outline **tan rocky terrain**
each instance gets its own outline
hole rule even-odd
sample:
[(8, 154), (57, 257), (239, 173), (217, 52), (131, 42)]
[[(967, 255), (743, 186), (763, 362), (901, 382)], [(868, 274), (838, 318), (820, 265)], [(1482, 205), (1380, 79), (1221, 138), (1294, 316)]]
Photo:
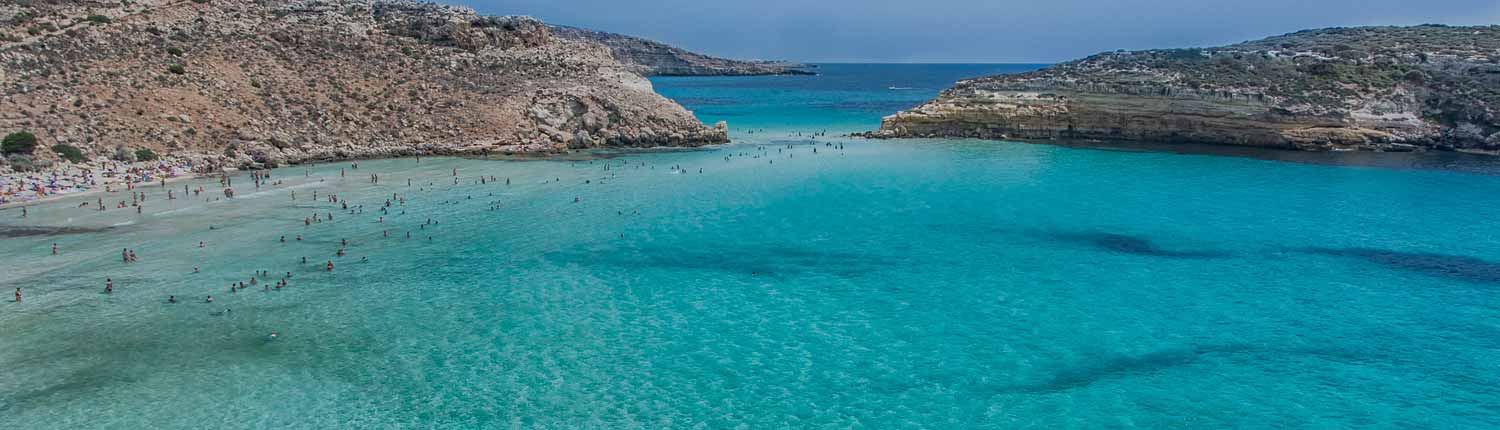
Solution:
[(727, 141), (725, 126), (705, 127), (683, 108), (653, 92), (649, 82), (614, 60), (605, 46), (554, 37), (546, 25), (527, 17), (482, 17), (468, 9), (415, 2), (358, 0), (156, 0), (108, 1), (20, 0), (0, 4), (0, 80), (5, 95), (0, 102), (0, 134), (27, 130), (38, 137), (37, 161), (57, 161), (54, 144), (77, 146), (88, 157), (130, 154), (139, 149), (236, 165), (292, 163), (313, 160), (412, 154), (543, 153), (598, 147), (695, 146)]
[(1083, 139), (1191, 142), (1317, 150), (1403, 151), (1433, 149), (1490, 152), (1500, 150), (1500, 26), (1478, 27), (1421, 26), (1341, 28), (1307, 31), (1217, 48), (1110, 52), (1028, 73), (964, 80), (926, 104), (885, 118), (879, 131), (866, 134), (872, 137), (969, 137), (991, 139)]

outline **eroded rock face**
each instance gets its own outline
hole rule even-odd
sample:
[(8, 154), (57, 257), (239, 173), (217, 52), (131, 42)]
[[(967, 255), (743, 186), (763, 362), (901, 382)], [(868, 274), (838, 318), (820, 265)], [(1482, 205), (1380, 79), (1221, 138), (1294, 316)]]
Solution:
[(1107, 53), (1033, 72), (963, 81), (926, 104), (885, 118), (880, 130), (867, 134), (872, 137), (969, 137), (991, 139), (1085, 139), (1175, 141), (1317, 150), (1342, 149), (1385, 150), (1459, 149), (1486, 152), (1500, 149), (1488, 136), (1500, 131), (1500, 27), (1458, 27), (1424, 26), (1315, 30), (1219, 48)]
[(599, 44), (555, 38), (545, 24), (527, 17), (485, 17), (463, 8), (403, 1), (337, 0), (188, 1), (142, 0), (123, 6), (118, 2), (30, 2), (0, 26), (7, 41), (0, 45), (0, 132), (31, 130), (48, 146), (59, 143), (80, 147), (89, 155), (101, 155), (117, 147), (150, 148), (164, 154), (227, 157), (229, 165), (259, 162), (274, 164), (340, 158), (432, 154), (551, 152), (603, 146), (694, 146), (728, 141), (724, 127), (705, 127), (680, 106), (654, 93), (646, 80), (624, 68)]

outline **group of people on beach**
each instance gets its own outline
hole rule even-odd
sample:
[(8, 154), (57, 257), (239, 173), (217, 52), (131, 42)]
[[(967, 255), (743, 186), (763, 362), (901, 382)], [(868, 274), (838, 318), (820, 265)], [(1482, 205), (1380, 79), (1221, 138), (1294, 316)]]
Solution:
[(135, 163), (99, 159), (78, 163), (66, 163), (44, 172), (19, 172), (0, 174), (0, 205), (12, 203), (25, 202), (106, 188), (114, 189), (123, 184), (127, 189), (137, 184), (153, 182), (190, 175), (195, 167), (192, 162), (174, 159)]

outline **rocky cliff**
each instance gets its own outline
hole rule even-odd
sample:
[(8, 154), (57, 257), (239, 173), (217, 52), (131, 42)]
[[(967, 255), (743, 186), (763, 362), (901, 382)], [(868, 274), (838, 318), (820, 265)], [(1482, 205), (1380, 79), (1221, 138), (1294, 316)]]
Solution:
[[(80, 148), (86, 156), (120, 154), (143, 148), (171, 155), (221, 157), (231, 165), (414, 154), (541, 153), (593, 147), (694, 146), (727, 141), (725, 127), (706, 128), (683, 108), (653, 92), (649, 82), (619, 63), (599, 44), (555, 37), (547, 26), (531, 18), (480, 16), (467, 9), (424, 3), (372, 0), (137, 0), (131, 1), (27, 0), (0, 4), (0, 133), (31, 131), (46, 148), (59, 143)], [(57, 157), (41, 148), (34, 157)]]
[(564, 26), (552, 26), (553, 33), (560, 37), (575, 40), (597, 42), (609, 47), (615, 59), (628, 66), (633, 71), (646, 76), (752, 76), (775, 75), (812, 75), (816, 73), (803, 70), (812, 66), (795, 63), (775, 61), (740, 61), (708, 56), (691, 52), (655, 41), (630, 36)]
[(1421, 26), (1349, 28), (1313, 30), (1217, 48), (1110, 52), (1024, 74), (995, 76), (963, 81), (925, 104), (885, 118), (879, 131), (866, 134), (871, 137), (971, 137), (989, 139), (1084, 139), (1177, 141), (1317, 150), (1372, 150), (1399, 151), (1433, 149), (1492, 152), (1500, 149), (1500, 26), (1478, 27)]

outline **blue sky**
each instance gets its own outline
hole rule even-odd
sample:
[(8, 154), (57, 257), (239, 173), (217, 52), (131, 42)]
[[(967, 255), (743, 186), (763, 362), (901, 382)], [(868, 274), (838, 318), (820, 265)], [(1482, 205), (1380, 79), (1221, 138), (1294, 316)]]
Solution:
[(699, 52), (730, 57), (835, 62), (1054, 62), (1108, 50), (1221, 45), (1309, 28), (1340, 26), (1440, 23), (1458, 25), (1500, 24), (1500, 0), (1053, 0), (1031, 1), (931, 0), (439, 0), (470, 6), (485, 14), (536, 16), (544, 21), (646, 37)]

